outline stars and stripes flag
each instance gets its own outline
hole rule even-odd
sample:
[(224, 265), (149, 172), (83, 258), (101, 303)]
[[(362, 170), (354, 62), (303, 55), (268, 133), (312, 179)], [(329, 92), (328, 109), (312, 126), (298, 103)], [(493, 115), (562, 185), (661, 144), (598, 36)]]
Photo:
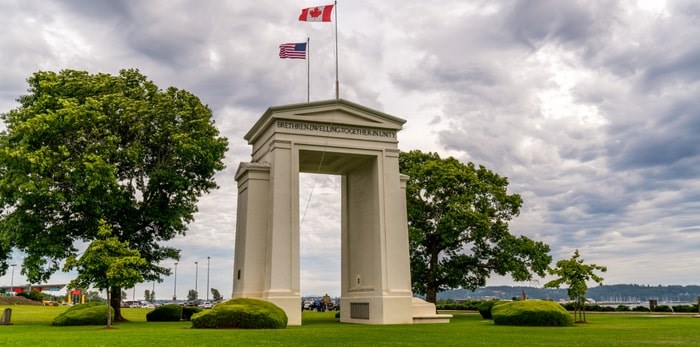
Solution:
[(307, 43), (305, 42), (303, 43), (287, 43), (279, 45), (280, 49), (279, 57), (283, 59), (306, 59), (306, 53)]

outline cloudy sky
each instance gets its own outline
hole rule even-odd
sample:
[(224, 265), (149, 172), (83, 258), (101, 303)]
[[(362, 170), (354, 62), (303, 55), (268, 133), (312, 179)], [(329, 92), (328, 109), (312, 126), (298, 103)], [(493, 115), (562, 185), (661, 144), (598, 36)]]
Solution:
[[(480, 164), (510, 179), (510, 191), (525, 198), (521, 214), (511, 225), (511, 232), (549, 243), (555, 260), (569, 257), (578, 248), (586, 261), (608, 266), (605, 283), (700, 284), (700, 55), (700, 4), (696, 1), (595, 1), (341, 0), (338, 6), (340, 97), (408, 120), (399, 137), (400, 149), (431, 151)], [(38, 70), (74, 69), (115, 74), (122, 68), (137, 68), (162, 88), (173, 86), (193, 92), (214, 110), (217, 127), (231, 142), (226, 158), (227, 169), (216, 176), (221, 188), (200, 200), (199, 212), (187, 235), (169, 242), (182, 250), (177, 282), (178, 298), (197, 285), (203, 297), (207, 278), (207, 257), (211, 257), (209, 286), (231, 296), (236, 200), (234, 173), (240, 162), (250, 160), (250, 146), (241, 138), (269, 106), (306, 101), (306, 69), (304, 61), (278, 59), (278, 44), (311, 40), (311, 100), (334, 98), (333, 26), (327, 23), (306, 23), (297, 21), (301, 8), (326, 4), (307, 0), (209, 1), (38, 1), (0, 0), (0, 113), (17, 107), (16, 98), (27, 92), (26, 78)], [(302, 176), (302, 294), (339, 294), (339, 180), (333, 176)], [(158, 298), (172, 297), (174, 280), (171, 276), (154, 285)], [(72, 276), (58, 273), (51, 280), (66, 283)], [(495, 278), (488, 284), (515, 284), (508, 278)], [(151, 283), (136, 286), (137, 299)], [(10, 284), (10, 274), (4, 275), (0, 284)], [(14, 283), (25, 283), (17, 270)]]

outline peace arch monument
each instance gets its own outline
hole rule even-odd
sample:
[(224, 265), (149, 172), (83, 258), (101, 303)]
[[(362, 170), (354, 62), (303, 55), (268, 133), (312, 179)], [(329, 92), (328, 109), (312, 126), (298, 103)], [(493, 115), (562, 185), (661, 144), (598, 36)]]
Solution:
[(342, 99), (270, 107), (244, 137), (252, 147), (251, 161), (240, 165), (236, 174), (238, 185), (238, 200), (232, 296), (258, 298), (273, 302), (287, 313), (289, 325), (301, 325), (299, 198), (299, 172), (341, 175), (341, 322), (372, 324), (402, 324), (447, 322), (451, 316), (436, 314), (434, 305), (413, 297), (411, 289), (405, 186), (408, 177), (399, 173), (399, 153), (397, 135), (406, 121)]

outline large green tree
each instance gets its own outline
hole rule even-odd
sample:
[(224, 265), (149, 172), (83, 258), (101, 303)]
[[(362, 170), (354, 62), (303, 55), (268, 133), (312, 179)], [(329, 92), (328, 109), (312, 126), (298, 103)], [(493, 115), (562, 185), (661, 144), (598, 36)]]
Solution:
[(106, 290), (107, 296), (107, 326), (111, 327), (111, 313), (109, 309), (110, 288), (117, 287), (121, 288), (133, 286), (144, 279), (139, 269), (147, 265), (147, 261), (135, 250), (130, 249), (128, 243), (120, 241), (112, 235), (110, 228), (103, 220), (98, 228), (97, 239), (93, 240), (80, 257), (76, 255), (68, 256), (64, 266), (64, 271), (70, 271), (77, 268), (78, 276), (69, 283), (69, 288), (88, 288), (93, 287)]
[[(29, 94), (19, 97), (19, 107), (1, 115), (7, 128), (0, 135), (0, 274), (6, 271), (10, 254), (14, 248), (25, 254), (22, 271), (31, 283), (42, 283), (60, 268), (61, 261), (77, 253), (76, 242), (90, 242), (98, 237), (99, 220), (104, 220), (117, 238), (139, 252), (148, 263), (140, 268), (145, 281), (159, 280), (171, 270), (159, 265), (165, 259), (179, 259), (179, 250), (160, 244), (185, 232), (197, 209), (196, 203), (201, 195), (217, 187), (213, 175), (225, 167), (222, 161), (228, 141), (220, 135), (213, 122), (211, 110), (190, 92), (172, 87), (162, 90), (137, 70), (129, 69), (115, 75), (66, 70), (59, 72), (37, 72), (28, 78)], [(120, 312), (121, 288), (114, 287), (111, 302), (117, 320), (122, 319)]]
[(568, 286), (567, 293), (570, 299), (574, 302), (574, 320), (577, 322), (586, 322), (585, 307), (585, 295), (588, 288), (587, 281), (593, 281), (602, 286), (603, 278), (594, 273), (596, 271), (607, 272), (607, 267), (594, 264), (585, 264), (583, 259), (580, 259), (580, 255), (578, 249), (576, 249), (571, 259), (563, 259), (558, 261), (555, 268), (548, 269), (549, 274), (558, 277), (544, 284), (544, 288), (558, 288), (563, 285)]
[(414, 292), (426, 295), (427, 301), (435, 303), (438, 292), (453, 288), (475, 289), (484, 285), (491, 274), (510, 275), (517, 281), (531, 280), (534, 274), (544, 276), (551, 261), (548, 244), (534, 241), (524, 236), (514, 236), (509, 231), (508, 222), (519, 213), (522, 202), (520, 195), (507, 193), (508, 180), (481, 166), (477, 167), (472, 163), (464, 164), (452, 157), (442, 158), (436, 153), (425, 153), (418, 150), (400, 153), (400, 170), (409, 177), (406, 188), (408, 215), (412, 284)]

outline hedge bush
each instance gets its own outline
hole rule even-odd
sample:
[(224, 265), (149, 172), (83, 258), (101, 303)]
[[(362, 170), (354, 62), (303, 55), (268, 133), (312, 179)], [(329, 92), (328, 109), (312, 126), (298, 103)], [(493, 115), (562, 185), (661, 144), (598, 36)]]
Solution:
[(190, 321), (192, 316), (197, 313), (202, 311), (203, 309), (198, 307), (190, 306), (185, 306), (183, 307), (182, 308), (182, 318), (183, 320)]
[(673, 311), (679, 313), (677, 312), (692, 313), (697, 313), (698, 311), (698, 307), (697, 303), (692, 305), (676, 305), (672, 306)]
[(483, 319), (492, 319), (492, 313), (491, 311), (494, 305), (495, 305), (497, 301), (485, 301), (478, 305), (478, 310)]
[(618, 305), (615, 309), (615, 311), (620, 312), (626, 312), (631, 311), (631, 308), (629, 306), (623, 305)]
[(183, 308), (176, 304), (167, 304), (158, 307), (151, 311), (146, 314), (146, 320), (149, 322), (178, 321), (182, 320), (183, 315)]
[(569, 313), (559, 304), (551, 301), (531, 300), (522, 301), (504, 302), (493, 306), (491, 311), (495, 325), (535, 326), (573, 326), (573, 319)]
[[(107, 320), (106, 311), (108, 307), (106, 303), (94, 302), (89, 303), (74, 305), (56, 317), (51, 324), (54, 326), (66, 326), (89, 325), (107, 325)], [(110, 313), (114, 317), (114, 312), (113, 308), (109, 307)]]
[(478, 306), (484, 301), (478, 300), (470, 300), (460, 303), (438, 303), (435, 307), (439, 310), (474, 310), (472, 311), (478, 310)]
[(285, 313), (281, 308), (267, 301), (249, 298), (236, 298), (217, 305), (211, 309), (196, 314), (191, 318), (192, 324), (192, 328), (232, 328), (255, 329), (277, 329), (286, 327), (288, 319)]
[(659, 305), (655, 308), (654, 312), (673, 312), (671, 308), (672, 307), (670, 307), (666, 305)]

